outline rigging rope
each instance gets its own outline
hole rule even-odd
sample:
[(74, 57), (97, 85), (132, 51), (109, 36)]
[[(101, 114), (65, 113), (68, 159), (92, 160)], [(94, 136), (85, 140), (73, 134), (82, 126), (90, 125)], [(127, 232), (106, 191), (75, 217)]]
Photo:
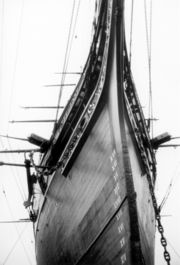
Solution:
[[(17, 239), (13, 245), (7, 256), (4, 260), (2, 264), (5, 265), (7, 262), (10, 256), (17, 245), (22, 236), (24, 232), (27, 227), (27, 223), (19, 234)], [(30, 264), (32, 264), (31, 262)]]
[(150, 17), (149, 34), (149, 116), (152, 121), (151, 124), (151, 135), (153, 139), (153, 104), (152, 99), (153, 101), (152, 96), (152, 69), (151, 65), (152, 55), (152, 0), (150, 0)]
[[(11, 108), (13, 97), (13, 91), (15, 79), (17, 64), (19, 51), (21, 35), (23, 19), (24, 5), (25, 0), (22, 0), (22, 3), (20, 9), (20, 15), (18, 29), (17, 40), (16, 47), (15, 58), (13, 71), (11, 87), (10, 92), (10, 96), (8, 116), (8, 121), (11, 113)], [(24, 202), (25, 196), (25, 194), (23, 189), (22, 188), (22, 184), (21, 187), (17, 180), (16, 175), (12, 168), (10, 169), (15, 177), (16, 178), (14, 178), (19, 191), (21, 196)], [(3, 0), (2, 7), (2, 13), (3, 11), (2, 22), (4, 19), (4, 2)], [(0, 141), (2, 147), (4, 148), (3, 145), (2, 141)], [(11, 148), (10, 143), (8, 140), (8, 143), (11, 150)], [(3, 35), (3, 30), (1, 33), (2, 37)], [(10, 127), (8, 125), (7, 132), (9, 128)], [(20, 182), (20, 177), (19, 180)], [(7, 124), (9, 125), (9, 123)], [(2, 26), (3, 28), (3, 25)], [(2, 41), (3, 43), (3, 40)], [(13, 159), (13, 156), (12, 157)]]
[[(63, 68), (62, 72), (64, 73), (65, 72), (67, 57), (69, 46), (71, 33), (73, 20), (75, 7), (75, 0), (73, 1), (73, 5), (71, 15), (69, 30), (67, 42), (65, 54), (64, 65), (63, 63)], [(57, 107), (60, 105), (61, 95), (62, 97), (62, 86), (63, 88), (62, 84), (64, 84), (65, 79), (65, 75), (63, 74), (61, 78), (60, 88), (59, 93)], [(57, 121), (58, 117), (59, 109), (57, 108), (55, 120), (55, 124)]]
[[(18, 30), (17, 40), (15, 56), (14, 67), (12, 77), (12, 79), (10, 91), (9, 107), (8, 116), (8, 120), (10, 120), (11, 110), (13, 99), (13, 91), (15, 82), (16, 72), (17, 65), (19, 52), (20, 43), (22, 27), (23, 21), (24, 5), (25, 0), (22, 0), (22, 3), (20, 13), (20, 17), (19, 21)], [(9, 121), (7, 124), (7, 133), (8, 135), (9, 127)]]
[[(12, 174), (13, 176), (14, 174), (14, 178), (18, 189), (20, 193), (21, 197), (23, 200), (24, 202), (25, 197), (25, 193), (23, 193), (23, 191), (22, 186), (21, 188), (17, 180), (15, 172), (14, 172), (12, 167), (10, 167)], [(5, 149), (3, 143), (1, 139), (0, 138), (0, 143), (3, 149)], [(10, 144), (9, 142), (9, 147), (11, 150)]]
[(176, 167), (174, 176), (172, 177), (169, 184), (164, 197), (162, 200), (162, 202), (161, 202), (159, 207), (159, 211), (161, 211), (165, 204), (169, 196), (173, 186), (174, 181), (175, 183), (175, 177), (177, 180), (178, 175), (179, 177), (179, 172), (175, 172), (178, 171), (179, 163), (178, 161), (178, 165)]
[[(147, 7), (146, 0), (144, 0), (144, 6), (145, 22), (146, 36), (147, 50), (148, 60), (149, 80), (149, 120), (151, 136), (153, 139), (153, 117), (152, 98), (152, 89), (151, 70), (151, 58), (152, 38), (152, 0), (150, 0), (150, 14), (149, 33), (148, 30), (148, 24), (147, 11)], [(161, 222), (161, 218), (159, 208), (157, 204), (156, 198), (154, 193), (154, 189), (152, 186), (150, 189), (153, 201), (153, 203), (156, 215), (156, 219), (158, 230), (160, 234), (160, 239), (162, 246), (164, 249), (164, 258), (168, 265), (170, 265), (170, 262), (171, 258), (169, 253), (167, 249), (167, 242), (165, 237), (164, 236), (164, 229)]]
[(60, 96), (59, 105), (57, 106), (56, 121), (57, 122), (59, 110), (60, 103), (62, 95), (63, 90), (64, 86), (63, 88), (62, 84), (64, 84), (65, 78), (67, 74), (67, 69), (69, 62), (72, 46), (74, 35), (76, 28), (78, 17), (80, 6), (81, 0), (79, 0), (78, 5), (76, 12), (74, 24), (70, 39), (69, 44), (70, 42), (69, 47), (67, 52), (67, 56), (66, 57), (64, 66), (62, 74), (61, 82), (61, 86), (60, 87), (61, 91), (62, 91)]
[[(0, 64), (0, 89), (2, 89), (3, 81), (2, 82), (3, 78), (3, 65), (4, 57), (3, 59), (4, 51), (4, 0), (2, 0), (1, 15), (1, 32), (0, 47), (0, 59), (1, 57)], [(1, 90), (0, 92), (0, 98), (1, 96)]]
[[(19, 175), (19, 173), (16, 167), (14, 170), (11, 166), (10, 169), (12, 173), (12, 175), (14, 175), (13, 179), (14, 179), (19, 192), (21, 197), (24, 203), (26, 196), (26, 195), (24, 191), (22, 182), (19, 180), (21, 180), (20, 176), (18, 176)], [(9, 147), (9, 150), (12, 150), (9, 139), (7, 139)], [(0, 138), (0, 143), (3, 149), (5, 149), (1, 139)], [(12, 160), (14, 160), (14, 156), (10, 153), (9, 155), (10, 155)], [(28, 208), (27, 207), (28, 216), (30, 212)], [(18, 177), (17, 179), (17, 175)]]
[(130, 32), (130, 38), (129, 53), (129, 61), (130, 67), (131, 69), (131, 64), (132, 50), (132, 40), (133, 28), (133, 24), (134, 10), (134, 0), (132, 0), (131, 3), (131, 17)]
[(167, 240), (168, 244), (170, 245), (174, 252), (177, 256), (180, 260), (180, 255), (177, 250), (173, 247), (172, 243), (169, 242), (169, 240)]
[(65, 73), (64, 74), (66, 75), (68, 65), (71, 51), (72, 47), (73, 39), (76, 27), (78, 16), (80, 6), (81, 0), (79, 0), (77, 9), (75, 17), (75, 20), (71, 36), (70, 45), (69, 52), (68, 53), (66, 65), (65, 69)]
[[(153, 137), (153, 113), (152, 96), (152, 74), (151, 67), (152, 49), (152, 0), (150, 0), (150, 7), (149, 22), (149, 26), (148, 23), (147, 6), (146, 0), (144, 0), (144, 7), (145, 21), (146, 39), (147, 48), (148, 64), (149, 85), (149, 99), (148, 114), (148, 118), (150, 126), (151, 134), (152, 139)], [(148, 29), (149, 27), (149, 31)]]
[[(4, 188), (2, 184), (3, 195), (4, 194), (6, 201), (11, 217), (12, 220), (15, 219), (13, 213), (12, 209), (11, 208), (10, 204), (6, 195), (5, 189)], [(24, 244), (22, 240), (20, 240), (22, 246), (24, 250), (24, 252), (28, 261), (29, 264), (32, 264), (27, 251)], [(17, 227), (17, 224), (15, 223), (13, 223), (19, 239), (18, 238), (18, 242), (21, 237), (19, 231)], [(12, 253), (11, 251), (10, 255)], [(4, 262), (3, 264), (5, 264)]]
[(159, 208), (160, 213), (167, 200), (169, 196), (172, 186), (172, 179), (168, 187), (165, 195), (159, 207)]
[[(22, 200), (24, 202), (26, 197), (23, 187), (21, 180), (20, 183), (17, 181), (21, 179), (18, 175), (20, 174), (19, 173), (17, 170), (17, 169), (16, 167), (14, 172), (13, 167), (10, 167), (10, 169), (12, 173), (12, 175), (14, 175), (13, 179), (14, 179), (19, 192)], [(3, 149), (5, 149), (2, 141), (0, 137), (0, 143)], [(26, 208), (26, 210), (28, 214), (29, 217), (30, 214), (30, 209), (28, 208)], [(9, 140), (8, 138), (7, 140), (9, 145), (9, 149), (12, 150)], [(10, 153), (10, 155), (12, 158), (12, 160), (14, 160), (14, 156)], [(18, 180), (17, 177), (17, 175), (18, 176)]]
[[(14, 174), (15, 177), (14, 178), (19, 191), (21, 195), (22, 200), (24, 201), (26, 196), (23, 188), (23, 183), (22, 185), (21, 179), (19, 175), (19, 173), (16, 167), (14, 170), (15, 170), (14, 172), (12, 167), (10, 167), (12, 172), (17, 174)], [(7, 137), (7, 141), (9, 146), (9, 148), (7, 149), (12, 150), (12, 148), (9, 140)], [(9, 154), (11, 158), (15, 163), (14, 157), (15, 156), (11, 153)], [(17, 181), (17, 177), (18, 175), (18, 179)]]

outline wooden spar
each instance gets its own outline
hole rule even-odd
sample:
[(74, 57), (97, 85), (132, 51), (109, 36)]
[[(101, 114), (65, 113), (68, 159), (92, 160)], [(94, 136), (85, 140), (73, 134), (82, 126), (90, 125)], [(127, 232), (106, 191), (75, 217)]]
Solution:
[(177, 148), (175, 147), (180, 147), (180, 144), (171, 144), (167, 145), (162, 145), (158, 146), (158, 148), (167, 147), (172, 147)]
[(178, 139), (180, 139), (180, 137), (171, 137), (171, 140)]
[(0, 137), (2, 137), (12, 139), (24, 141), (28, 141), (29, 140), (25, 138), (15, 137), (7, 135), (0, 135)]
[[(26, 167), (26, 165), (25, 164), (13, 163), (8, 163), (1, 161), (0, 162), (0, 166), (5, 166), (3, 165), (8, 166), (13, 166), (22, 167)], [(43, 166), (35, 165), (36, 168), (44, 169), (48, 169), (50, 167)], [(33, 167), (33, 165), (29, 165), (29, 167)]]
[(44, 85), (44, 87), (59, 87), (70, 86), (74, 86), (77, 84), (53, 84), (51, 85)]
[(6, 221), (0, 221), (0, 224), (15, 223), (20, 223), (29, 222), (33, 222), (29, 219), (20, 219), (20, 220)]
[(18, 149), (20, 150), (16, 149), (18, 150), (0, 150), (0, 153), (20, 153), (35, 152), (42, 152), (42, 150), (40, 149)]
[(56, 120), (12, 120), (8, 122), (13, 123), (29, 123), (27, 122), (32, 123), (33, 123), (36, 122), (34, 123), (39, 122), (46, 122), (44, 123), (49, 122), (56, 122)]
[(63, 106), (21, 106), (21, 108), (26, 109), (62, 109), (65, 107)]
[(14, 137), (6, 135), (7, 136), (3, 135), (0, 135), (2, 137), (4, 137), (17, 140), (21, 140), (26, 141), (32, 144), (40, 147), (40, 149), (26, 149), (10, 150), (0, 150), (0, 153), (18, 153), (35, 152), (43, 152), (48, 145), (48, 140), (45, 139), (37, 135), (33, 134), (31, 134), (28, 138), (24, 138)]
[(55, 74), (70, 74), (81, 75), (83, 73), (81, 72), (55, 72)]

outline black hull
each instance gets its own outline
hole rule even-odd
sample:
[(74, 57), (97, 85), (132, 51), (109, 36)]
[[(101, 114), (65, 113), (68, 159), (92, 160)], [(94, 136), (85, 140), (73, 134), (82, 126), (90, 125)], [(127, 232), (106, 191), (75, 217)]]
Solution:
[[(131, 232), (129, 210), (129, 204), (125, 178), (119, 157), (120, 155), (116, 151), (115, 144), (111, 135), (109, 118), (107, 109), (105, 107), (69, 173), (67, 178), (63, 177), (60, 172), (56, 172), (52, 182), (46, 194), (46, 198), (40, 214), (36, 235), (36, 249), (38, 264), (135, 264), (131, 258)], [(138, 224), (136, 224), (140, 237), (141, 249), (139, 254), (141, 257), (141, 252), (147, 264), (154, 264), (154, 243), (155, 223), (153, 209), (150, 195), (146, 178), (141, 175), (142, 170), (136, 157), (136, 151), (133, 147), (131, 139), (129, 139), (131, 147), (130, 155), (132, 159), (133, 167), (133, 176), (136, 187), (137, 186), (135, 199), (137, 200), (137, 207), (135, 210), (138, 215)]]
[[(149, 187), (150, 183), (147, 177), (152, 172), (147, 172), (139, 150), (130, 113), (125, 105), (122, 68), (124, 59), (121, 51), (124, 44), (123, 38), (116, 33), (123, 32), (122, 7), (117, 1), (108, 1), (108, 13), (110, 37), (106, 39), (104, 50), (104, 59), (99, 76), (99, 85), (96, 85), (98, 93), (95, 91), (94, 103), (95, 107), (88, 117), (90, 117), (82, 132), (73, 148), (71, 154), (54, 174), (44, 196), (44, 201), (39, 213), (35, 229), (37, 264), (44, 265), (91, 264), (95, 265), (120, 264), (139, 264), (154, 265), (154, 257), (155, 216)], [(93, 105), (90, 101), (86, 106)], [(78, 123), (74, 130), (78, 130)], [(64, 155), (68, 148), (64, 148)], [(91, 109), (87, 107), (87, 112)], [(85, 112), (84, 117), (87, 117)]]

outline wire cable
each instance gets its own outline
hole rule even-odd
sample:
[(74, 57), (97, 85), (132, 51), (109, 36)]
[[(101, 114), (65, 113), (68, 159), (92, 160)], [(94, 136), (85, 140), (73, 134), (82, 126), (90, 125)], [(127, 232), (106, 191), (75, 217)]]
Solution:
[[(69, 46), (70, 39), (72, 27), (73, 20), (75, 7), (75, 0), (73, 2), (73, 4), (72, 9), (70, 22), (69, 29), (68, 37), (67, 42), (66, 48), (64, 61), (63, 68), (62, 72), (65, 72), (66, 62), (67, 61), (67, 57)], [(60, 104), (61, 97), (62, 95), (62, 86), (63, 88), (62, 84), (64, 83), (65, 79), (65, 75), (62, 75), (61, 80), (59, 93), (57, 105), (58, 107)], [(57, 108), (55, 120), (55, 124), (57, 121), (58, 117), (59, 109)]]
[[(24, 6), (25, 0), (22, 0), (22, 3), (20, 12), (20, 16), (18, 28), (17, 41), (15, 54), (15, 58), (13, 71), (12, 80), (10, 91), (9, 109), (8, 114), (8, 120), (10, 120), (11, 110), (11, 108), (13, 100), (13, 93), (15, 81), (17, 65), (19, 53), (19, 49), (20, 45), (21, 35), (23, 20)], [(9, 121), (7, 124), (7, 133), (8, 135), (9, 127)]]
[[(79, 0), (78, 5), (76, 12), (74, 24), (71, 36), (70, 41), (69, 47), (67, 55), (66, 62), (63, 74), (64, 76), (63, 84), (65, 81), (65, 79), (67, 74), (67, 70), (69, 62), (71, 52), (73, 40), (74, 39), (74, 35), (76, 28), (78, 17), (79, 10), (80, 6), (81, 0)], [(57, 106), (57, 112), (59, 113), (60, 100), (59, 102), (59, 106)], [(63, 93), (64, 86), (63, 86), (61, 82), (61, 86), (62, 85), (60, 89), (62, 90)], [(57, 118), (56, 121), (57, 123)], [(62, 97), (62, 94), (61, 95)]]
[(161, 211), (167, 200), (169, 196), (172, 186), (172, 179), (169, 185), (165, 195), (159, 207), (159, 211)]
[(149, 38), (148, 25), (148, 21), (147, 8), (147, 4), (146, 0), (144, 0), (144, 9), (145, 21), (146, 39), (147, 50), (148, 58), (149, 59), (150, 52), (149, 49)]
[(165, 195), (162, 200), (162, 201), (159, 206), (159, 210), (161, 211), (167, 201), (168, 198), (170, 194), (174, 183), (175, 183), (175, 178), (176, 180), (179, 175), (178, 169), (179, 165), (179, 161), (178, 164), (176, 168), (175, 173), (171, 179), (167, 189)]
[[(14, 175), (13, 179), (15, 180), (15, 183), (17, 187), (21, 197), (24, 203), (26, 197), (23, 187), (22, 182), (19, 180), (21, 179), (18, 175), (20, 174), (18, 172), (16, 167), (15, 172), (14, 170), (11, 166), (10, 169), (12, 173), (13, 177)], [(0, 138), (0, 143), (3, 149), (4, 149), (4, 146), (2, 141)], [(12, 160), (14, 160), (14, 156), (10, 153), (9, 155), (10, 155)], [(9, 140), (8, 141), (9, 148), (11, 151), (11, 146)], [(29, 210), (27, 207), (27, 211), (29, 215)], [(17, 177), (18, 176), (18, 179)]]
[(152, 0), (150, 0), (150, 16), (149, 14), (150, 18), (149, 31), (149, 61), (148, 59), (149, 65), (149, 116), (152, 121), (151, 124), (151, 135), (153, 139), (153, 103), (152, 86), (152, 64), (151, 66), (152, 62)]
[[(26, 196), (25, 192), (23, 188), (23, 185), (21, 181), (21, 176), (20, 178), (19, 173), (16, 167), (15, 170), (16, 174), (14, 174), (15, 178), (14, 178), (19, 191), (21, 195), (22, 200), (24, 201)], [(12, 150), (11, 143), (10, 145), (10, 141), (7, 137), (8, 146), (10, 147), (7, 149)], [(9, 154), (13, 162), (14, 161), (15, 163), (14, 155), (11, 153)], [(13, 172), (13, 168), (11, 168), (12, 170)], [(18, 179), (17, 177), (18, 175)]]
[[(2, 88), (3, 82), (3, 67), (4, 55), (3, 57), (4, 53), (4, 8), (5, 10), (4, 6), (5, 8), (4, 0), (2, 0), (1, 15), (1, 32), (0, 47), (0, 59), (1, 57), (0, 64), (0, 89)], [(0, 92), (0, 96), (1, 98), (1, 94)]]
[[(27, 223), (19, 234), (17, 239), (14, 243), (6, 258), (4, 260), (2, 264), (5, 265), (7, 262), (10, 256), (14, 250), (22, 236), (24, 232), (27, 227)], [(30, 264), (32, 264), (31, 262)]]
[[(13, 212), (11, 208), (10, 204), (6, 195), (6, 193), (3, 185), (2, 184), (2, 188), (5, 199), (10, 213), (12, 220), (16, 219), (14, 217)], [(32, 264), (27, 251), (24, 244), (22, 240), (20, 240), (22, 246), (24, 250), (24, 252), (28, 261), (29, 264)], [(18, 236), (19, 237), (21, 238), (20, 235), (19, 231), (17, 227), (17, 224), (15, 223), (13, 223)]]
[(70, 45), (67, 57), (67, 60), (65, 68), (65, 76), (67, 73), (67, 69), (70, 57), (72, 46), (74, 35), (76, 28), (78, 17), (80, 6), (81, 0), (79, 0), (78, 5), (76, 12), (74, 24), (71, 36)]
[(150, 0), (150, 7), (149, 22), (149, 26), (148, 23), (147, 6), (146, 0), (144, 0), (144, 6), (145, 22), (146, 40), (147, 48), (148, 66), (149, 85), (149, 98), (148, 115), (150, 123), (151, 136), (153, 139), (153, 113), (152, 96), (152, 72), (151, 68), (152, 60), (152, 0)]
[(134, 0), (132, 0), (131, 3), (131, 16), (130, 31), (130, 37), (129, 52), (129, 62), (131, 68), (131, 64), (132, 52), (132, 42), (133, 28), (133, 24), (134, 10)]
[(176, 250), (172, 244), (172, 243), (169, 242), (169, 240), (167, 240), (168, 244), (170, 245), (174, 252), (180, 260), (180, 255), (177, 250)]
[[(6, 194), (5, 189), (2, 183), (2, 188), (3, 194), (5, 198), (6, 203), (8, 207), (8, 209), (10, 213), (12, 219), (14, 219), (14, 216), (9, 202)], [(21, 244), (24, 250), (25, 255), (26, 255), (29, 262), (31, 265), (31, 262), (28, 254), (24, 244), (22, 240), (21, 239)], [(23, 196), (24, 197), (19, 186), (17, 182), (16, 182), (19, 191), (24, 202)], [(16, 224), (14, 224), (14, 226), (18, 235), (19, 235), (19, 231)], [(13, 175), (15, 176), (15, 180), (16, 180), (16, 176), (14, 171), (12, 169), (14, 168), (10, 167), (11, 170)], [(2, 141), (0, 137), (0, 143), (3, 148), (4, 148), (3, 142)], [(30, 211), (27, 207), (28, 216), (30, 212)], [(10, 146), (10, 143), (9, 144)]]

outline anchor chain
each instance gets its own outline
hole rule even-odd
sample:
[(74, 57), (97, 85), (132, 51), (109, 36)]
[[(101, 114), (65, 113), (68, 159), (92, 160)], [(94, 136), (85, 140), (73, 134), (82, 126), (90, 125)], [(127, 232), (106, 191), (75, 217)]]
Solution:
[(154, 189), (151, 182), (150, 177), (148, 174), (148, 180), (150, 188), (150, 192), (151, 194), (153, 205), (155, 212), (155, 216), (157, 223), (158, 230), (161, 236), (161, 237), (160, 241), (162, 246), (164, 249), (164, 258), (167, 264), (168, 265), (170, 265), (170, 262), (171, 258), (169, 253), (167, 249), (167, 241), (165, 237), (164, 236), (164, 229), (161, 222), (160, 210), (157, 204), (156, 198), (154, 193)]
[[(167, 250), (167, 242), (164, 236), (164, 230), (161, 222), (160, 209), (157, 204), (156, 198), (154, 193), (154, 189), (149, 171), (150, 167), (154, 175), (154, 181), (156, 178), (156, 170), (153, 166), (152, 168), (149, 166), (152, 165), (154, 161), (153, 162), (149, 161), (149, 157), (148, 153), (146, 153), (143, 142), (144, 142), (144, 139), (142, 139), (142, 135), (146, 135), (146, 129), (144, 120), (140, 110), (139, 103), (136, 96), (135, 91), (134, 85), (131, 78), (129, 64), (127, 57), (127, 51), (125, 50), (125, 57), (126, 66), (124, 69), (125, 74), (124, 78), (125, 84), (125, 94), (127, 97), (127, 99), (132, 111), (136, 126), (135, 130), (138, 141), (137, 140), (140, 149), (141, 155), (145, 168), (150, 191), (153, 205), (155, 212), (155, 214), (158, 230), (161, 236), (160, 240), (162, 245), (164, 249), (164, 258), (167, 263), (167, 265), (170, 265), (170, 260), (171, 260), (169, 252)], [(153, 154), (154, 153), (150, 152), (152, 158), (153, 158)], [(143, 126), (137, 126), (141, 124)]]
[(164, 229), (161, 222), (161, 217), (159, 213), (157, 214), (156, 215), (156, 219), (158, 226), (158, 230), (161, 236), (160, 242), (161, 240), (161, 245), (163, 246), (164, 250), (164, 258), (168, 265), (170, 265), (170, 260), (171, 260), (169, 252), (167, 250), (167, 242), (165, 237), (164, 236)]

